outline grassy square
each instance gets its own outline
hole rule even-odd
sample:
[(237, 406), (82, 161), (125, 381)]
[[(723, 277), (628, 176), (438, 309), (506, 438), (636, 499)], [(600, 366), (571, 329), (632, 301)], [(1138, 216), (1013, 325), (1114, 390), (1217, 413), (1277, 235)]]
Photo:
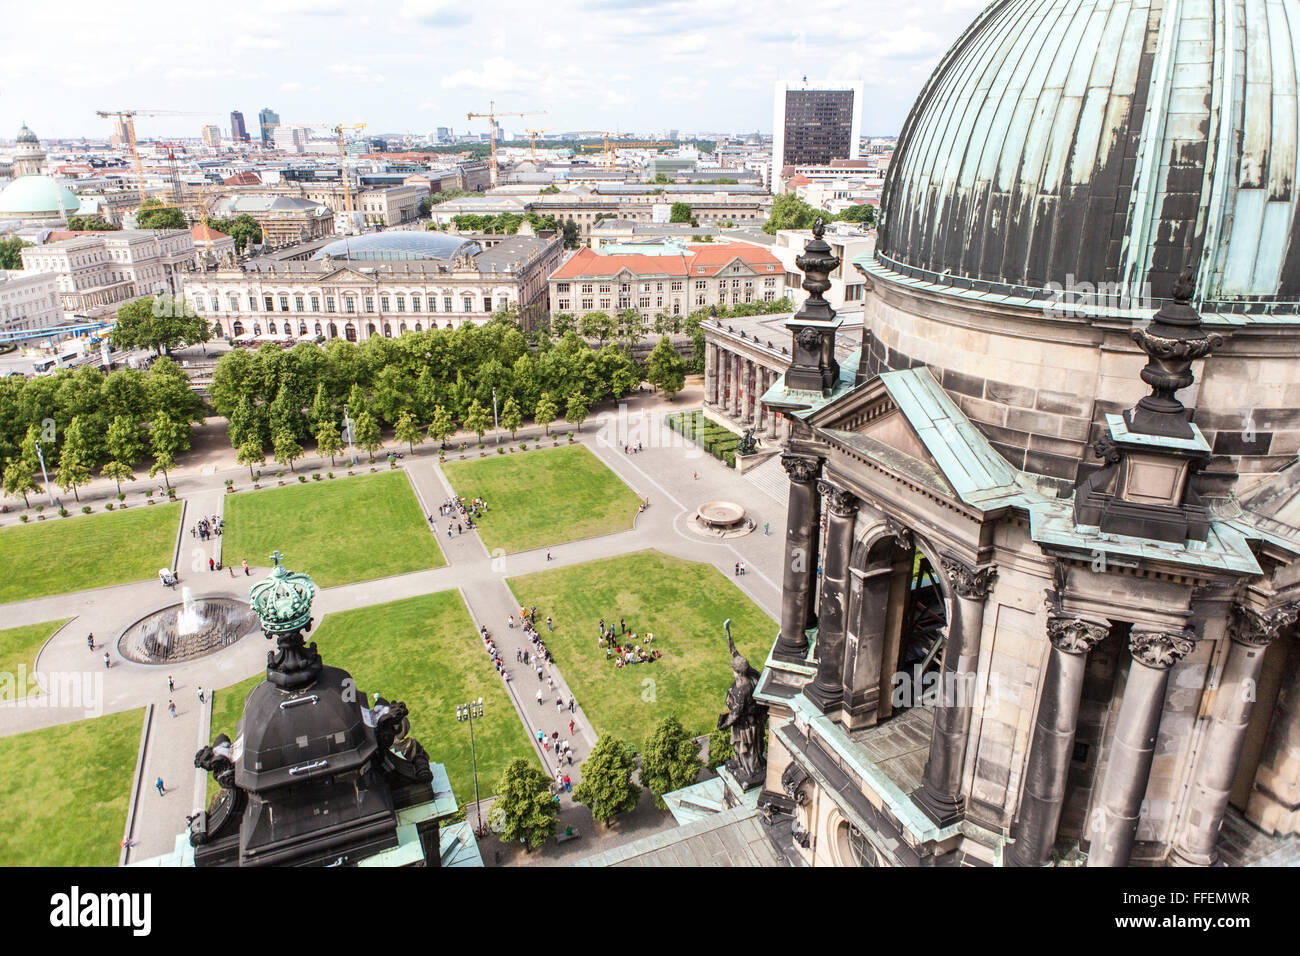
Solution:
[(251, 565), (268, 566), (273, 550), (284, 551), (289, 567), (308, 573), (319, 587), (330, 587), (442, 566), (446, 563), (403, 471), (395, 470), (371, 475), (230, 495), (225, 502), (222, 554), (224, 563), (237, 566), (245, 558)]
[(513, 553), (631, 529), (641, 500), (627, 485), (582, 444), (558, 447), (442, 464), (444, 473), (456, 492), (467, 499), (482, 498), (488, 504), (488, 512), (475, 521), (488, 552)]

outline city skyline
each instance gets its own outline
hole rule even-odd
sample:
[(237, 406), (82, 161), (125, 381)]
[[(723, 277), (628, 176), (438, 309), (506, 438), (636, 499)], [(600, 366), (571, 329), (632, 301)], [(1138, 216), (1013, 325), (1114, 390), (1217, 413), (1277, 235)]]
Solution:
[(820, 4), (815, 20), (789, 24), (787, 5), (764, 0), (737, 19), (734, 7), (717, 0), (566, 0), (549, 6), (543, 18), (521, 3), (507, 2), (481, 13), (441, 0), (402, 0), (393, 4), (328, 0), (272, 0), (240, 15), (237, 25), (210, 24), (198, 40), (177, 25), (202, 23), (200, 9), (142, 0), (127, 18), (100, 6), (81, 3), (17, 9), (7, 14), (13, 37), (57, 31), (70, 48), (118, 51), (114, 56), (69, 61), (51, 72), (41, 44), (18, 45), (0, 64), (0, 129), (6, 137), (26, 121), (46, 139), (107, 138), (112, 128), (94, 110), (154, 109), (212, 114), (141, 118), (138, 136), (198, 138), (200, 127), (213, 122), (227, 134), (232, 109), (251, 117), (268, 105), (288, 124), (366, 123), (368, 132), (427, 134), (440, 125), (462, 132), (487, 132), (486, 121), (466, 121), (466, 112), (486, 112), (490, 100), (503, 112), (546, 110), (544, 115), (504, 118), (507, 133), (532, 126), (553, 130), (770, 132), (772, 83), (861, 78), (864, 84), (863, 135), (896, 135), (924, 81), (962, 28), (984, 5), (983, 0), (941, 0), (900, 18), (885, 0)]

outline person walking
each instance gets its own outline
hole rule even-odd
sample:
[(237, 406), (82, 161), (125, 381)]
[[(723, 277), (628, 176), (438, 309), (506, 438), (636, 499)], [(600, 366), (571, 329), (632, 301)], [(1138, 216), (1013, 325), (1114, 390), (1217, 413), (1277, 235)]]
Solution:
[(571, 719), (569, 722), (569, 731), (572, 736), (575, 732), (575, 722)]
[(177, 713), (176, 708), (174, 702), (169, 700), (168, 709), (171, 717), (176, 719)]
[(107, 650), (104, 655), (104, 661), (106, 669), (109, 669), (111, 666), (111, 660), (110, 655)]
[(537, 703), (539, 707), (543, 705), (543, 691), (539, 688), (536, 695)]
[(548, 631), (549, 632), (553, 633), (553, 624), (552, 617), (548, 615), (546, 622), (547, 623)]
[(209, 567), (209, 571), (211, 572), (215, 570), (215, 560), (212, 556), (208, 559)]
[(553, 560), (551, 552), (548, 547), (546, 554), (546, 559), (548, 562)]
[(165, 793), (165, 788), (163, 780), (159, 775), (155, 782), (155, 786), (161, 798)]
[(87, 638), (88, 648), (93, 652), (95, 649), (93, 634), (94, 633), (90, 633)]
[(200, 685), (197, 690), (198, 699), (201, 704), (205, 702), (205, 696), (204, 691), (202, 686)]
[(241, 563), (246, 576), (250, 576), (250, 568), (246, 559), (243, 559)]
[(570, 713), (575, 713), (575, 700), (571, 695), (568, 704), (568, 709)]
[(764, 536), (768, 536), (769, 532), (770, 524), (767, 522), (765, 522), (763, 532)]
[(169, 694), (174, 693), (174, 679), (172, 675), (168, 675), (168, 680)]
[(563, 712), (563, 703), (562, 699), (557, 697), (556, 702), (557, 712)]

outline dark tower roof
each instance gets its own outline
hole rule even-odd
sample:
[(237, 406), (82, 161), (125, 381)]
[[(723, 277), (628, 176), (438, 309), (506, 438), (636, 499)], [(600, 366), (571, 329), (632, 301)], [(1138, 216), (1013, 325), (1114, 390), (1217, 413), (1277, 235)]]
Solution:
[(1296, 82), (1300, 18), (1271, 15), (1244, 0), (1177, 4), (1155, 0), (1001, 0), (990, 5), (947, 53), (915, 103), (897, 145), (883, 197), (878, 249), (883, 263), (932, 281), (1041, 289), (1050, 283), (1114, 283), (1134, 297), (1162, 300), (1184, 268), (1198, 272), (1197, 308), (1218, 311), (1264, 311), (1273, 303), (1300, 301), (1300, 218), (1297, 214), (1297, 135)]

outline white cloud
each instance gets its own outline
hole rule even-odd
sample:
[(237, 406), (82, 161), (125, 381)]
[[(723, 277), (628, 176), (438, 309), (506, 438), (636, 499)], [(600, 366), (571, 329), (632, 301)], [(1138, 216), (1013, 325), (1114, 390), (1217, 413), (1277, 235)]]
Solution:
[(343, 76), (350, 82), (366, 85), (372, 85), (385, 82), (387, 77), (372, 71), (370, 67), (364, 64), (352, 63), (331, 64), (327, 69), (331, 72)]

